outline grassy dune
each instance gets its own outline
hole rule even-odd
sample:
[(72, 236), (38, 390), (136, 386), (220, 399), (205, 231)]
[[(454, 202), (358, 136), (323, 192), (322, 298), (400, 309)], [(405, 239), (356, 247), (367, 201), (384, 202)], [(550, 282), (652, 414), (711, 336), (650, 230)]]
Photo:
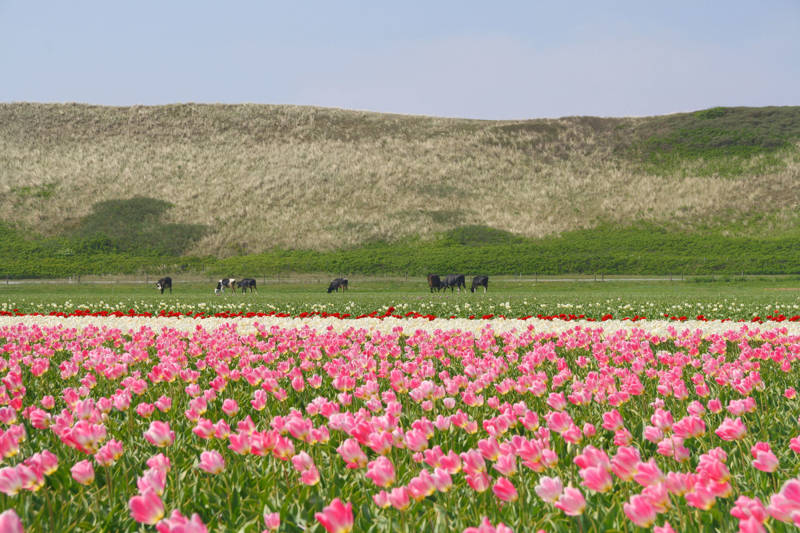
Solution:
[(722, 108), (662, 117), (606, 119), (587, 117), (518, 121), (480, 121), (394, 115), (294, 106), (189, 104), (154, 107), (108, 107), (19, 103), (0, 106), (0, 219), (52, 238), (80, 227), (95, 202), (140, 196), (159, 198), (173, 203), (164, 223), (206, 225), (207, 231), (187, 252), (192, 255), (234, 256), (278, 249), (332, 250), (419, 237), (425, 240), (462, 226), (484, 226), (530, 238), (542, 238), (605, 224), (632, 226), (644, 222), (680, 231), (709, 231), (759, 238), (794, 232), (798, 225), (800, 161), (800, 108)]

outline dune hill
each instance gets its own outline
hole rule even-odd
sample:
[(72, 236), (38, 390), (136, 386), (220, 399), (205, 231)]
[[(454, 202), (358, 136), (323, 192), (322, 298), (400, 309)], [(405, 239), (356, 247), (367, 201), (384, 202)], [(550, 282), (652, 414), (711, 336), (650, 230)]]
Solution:
[(164, 221), (178, 225), (203, 225), (207, 229), (183, 253), (226, 257), (278, 249), (332, 250), (419, 236), (425, 239), (465, 226), (486, 227), (529, 238), (551, 237), (567, 231), (611, 224), (625, 226), (645, 223), (685, 231), (711, 228), (765, 238), (798, 225), (800, 162), (800, 107), (722, 108), (648, 118), (573, 117), (511, 121), (483, 121), (395, 115), (298, 106), (185, 104), (151, 107), (106, 107), (72, 104), (0, 103), (0, 220), (48, 237), (65, 234), (79, 227), (98, 202), (144, 197), (171, 202)]

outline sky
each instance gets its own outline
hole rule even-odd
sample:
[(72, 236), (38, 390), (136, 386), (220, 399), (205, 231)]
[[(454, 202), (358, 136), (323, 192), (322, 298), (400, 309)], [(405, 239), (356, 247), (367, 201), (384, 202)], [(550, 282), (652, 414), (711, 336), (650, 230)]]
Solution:
[(650, 0), (402, 1), (297, 0), (208, 2), (202, 0), (72, 1), (0, 0), (0, 102), (71, 102), (117, 106), (181, 103), (251, 103), (309, 105), (393, 113), (485, 119), (527, 119), (582, 115), (605, 116), (649, 116), (721, 106), (800, 105), (800, 0)]

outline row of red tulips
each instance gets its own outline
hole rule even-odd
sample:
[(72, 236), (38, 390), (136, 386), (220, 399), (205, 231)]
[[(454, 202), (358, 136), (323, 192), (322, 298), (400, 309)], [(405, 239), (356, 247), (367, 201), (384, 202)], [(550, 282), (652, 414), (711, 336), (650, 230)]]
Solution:
[[(352, 315), (348, 313), (311, 311), (294, 314), (273, 311), (267, 312), (244, 312), (228, 311), (218, 312), (162, 310), (158, 312), (139, 312), (132, 308), (127, 311), (79, 309), (68, 311), (51, 311), (47, 313), (32, 312), (28, 313), (15, 309), (8, 311), (0, 311), (0, 316), (22, 317), (27, 316), (84, 317), (185, 317), (202, 319), (207, 318), (262, 318), (269, 317), (292, 318), (312, 318), (317, 317), (342, 319), (383, 318), (420, 318), (430, 320), (442, 318), (457, 319), (456, 314), (443, 317), (430, 314), (423, 314), (413, 311), (397, 314), (395, 308), (390, 307), (384, 311), (374, 311), (368, 314)], [(550, 315), (528, 315), (517, 317), (508, 317), (502, 314), (471, 315), (463, 317), (472, 320), (512, 319), (525, 320), (531, 319), (550, 320), (600, 322), (611, 320), (637, 321), (648, 320), (648, 317), (639, 315), (618, 317), (608, 313), (593, 317), (582, 314), (571, 314), (561, 313)], [(710, 319), (702, 314), (692, 317), (664, 314), (663, 317), (649, 318), (653, 320), (666, 320), (676, 322), (685, 322), (689, 320), (706, 321), (767, 323), (771, 322), (800, 322), (800, 315), (787, 316), (775, 310), (775, 313), (763, 316), (754, 316), (748, 319)]]

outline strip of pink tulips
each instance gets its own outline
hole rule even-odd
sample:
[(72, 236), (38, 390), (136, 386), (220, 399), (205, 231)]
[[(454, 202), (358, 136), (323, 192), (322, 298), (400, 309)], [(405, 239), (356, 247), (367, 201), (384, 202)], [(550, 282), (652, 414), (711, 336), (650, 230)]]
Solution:
[(346, 533), (359, 530), (508, 531), (622, 530), (634, 525), (664, 532), (680, 531), (787, 531), (800, 524), (800, 403), (795, 388), (800, 379), (800, 338), (781, 328), (734, 324), (725, 333), (667, 328), (605, 331), (597, 324), (578, 324), (565, 331), (538, 331), (521, 323), (517, 331), (494, 331), (489, 323), (478, 333), (458, 330), (368, 331), (355, 326), (345, 331), (259, 324), (241, 334), (233, 323), (209, 331), (199, 324), (190, 332), (167, 328), (123, 331), (102, 325), (80, 329), (19, 325), (0, 328), (0, 488), (6, 505), (0, 519), (11, 530), (60, 530), (87, 523), (99, 530), (134, 530), (141, 524), (162, 532), (255, 529)]

